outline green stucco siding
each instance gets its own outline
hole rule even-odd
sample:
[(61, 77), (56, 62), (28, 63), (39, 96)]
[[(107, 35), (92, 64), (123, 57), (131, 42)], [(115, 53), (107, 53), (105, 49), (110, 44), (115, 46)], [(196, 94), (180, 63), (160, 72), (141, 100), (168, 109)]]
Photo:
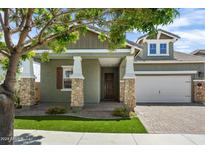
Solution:
[[(73, 61), (72, 59), (68, 59), (66, 60), (50, 60), (50, 62), (41, 64), (41, 101), (44, 102), (56, 102), (54, 103), (61, 102), (68, 102), (68, 104), (71, 100), (71, 91), (62, 91), (56, 88), (56, 68), (61, 66), (64, 65), (73, 65)], [(84, 95), (85, 103), (96, 103), (100, 102), (100, 65), (97, 59), (90, 60), (84, 59), (82, 61), (82, 69), (84, 77), (85, 77), (84, 82)]]
[(196, 71), (201, 72), (201, 74), (199, 77), (198, 74), (194, 75), (193, 74), (193, 79), (203, 79), (204, 77), (204, 64), (200, 64), (200, 63), (198, 64), (135, 64), (134, 67), (135, 71)]
[(66, 60), (50, 60), (49, 62), (45, 63), (41, 63), (41, 82), (40, 86), (41, 96), (41, 101), (44, 102), (53, 102), (57, 103), (66, 102), (70, 102), (71, 98), (71, 92), (66, 91), (62, 91), (56, 88), (56, 68), (61, 66), (64, 65), (73, 65), (73, 61), (72, 59), (68, 59)]
[(84, 99), (85, 103), (99, 103), (100, 101), (100, 65), (98, 59), (83, 59), (82, 62), (82, 69), (84, 77), (85, 77), (84, 82)]

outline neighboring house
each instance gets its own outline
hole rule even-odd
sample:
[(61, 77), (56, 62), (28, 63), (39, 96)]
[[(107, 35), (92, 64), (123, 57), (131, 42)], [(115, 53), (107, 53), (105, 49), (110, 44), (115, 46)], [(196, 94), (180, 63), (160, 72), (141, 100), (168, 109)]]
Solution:
[[(55, 103), (62, 102), (70, 102), (72, 107), (81, 107), (88, 103), (96, 104), (102, 101), (120, 101), (131, 106), (137, 102), (141, 102), (150, 103), (148, 102), (179, 103), (183, 102), (188, 103), (193, 102), (193, 80), (205, 79), (205, 58), (184, 53), (174, 51), (174, 44), (179, 38), (179, 36), (160, 29), (156, 37), (151, 38), (147, 35), (142, 36), (135, 42), (127, 41), (126, 47), (112, 51), (108, 51), (108, 43), (99, 41), (98, 36), (100, 32), (95, 29), (89, 29), (89, 31), (85, 36), (81, 36), (79, 40), (74, 44), (70, 45), (66, 53), (58, 54), (50, 53), (50, 62), (41, 63), (41, 102)], [(39, 58), (43, 51), (51, 52), (49, 50), (43, 49), (38, 51), (35, 61), (40, 61)]]
[(191, 54), (199, 56), (205, 56), (205, 49), (200, 49), (193, 51)]

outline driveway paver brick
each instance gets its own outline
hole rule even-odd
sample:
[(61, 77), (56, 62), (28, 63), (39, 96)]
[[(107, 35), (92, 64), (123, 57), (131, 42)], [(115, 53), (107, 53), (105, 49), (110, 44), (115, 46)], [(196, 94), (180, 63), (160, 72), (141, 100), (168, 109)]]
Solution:
[(150, 134), (151, 133), (174, 133), (187, 134), (185, 133), (192, 134), (205, 134), (205, 106), (190, 105), (184, 106), (186, 105), (179, 106), (181, 105), (169, 105), (171, 106), (165, 105), (137, 105), (135, 109), (136, 112), (141, 121), (144, 125)]

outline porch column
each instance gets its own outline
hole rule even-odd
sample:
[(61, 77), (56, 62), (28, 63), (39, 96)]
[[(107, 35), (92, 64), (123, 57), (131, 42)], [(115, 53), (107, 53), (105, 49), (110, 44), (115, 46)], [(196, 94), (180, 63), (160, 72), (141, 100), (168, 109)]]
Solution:
[(84, 77), (82, 73), (82, 63), (81, 65), (82, 58), (80, 56), (76, 56), (72, 58), (74, 59), (73, 74), (71, 76), (72, 81), (72, 85), (71, 100), (71, 107), (74, 108), (82, 108), (84, 105), (84, 90), (83, 90), (84, 88), (83, 83)]
[(23, 61), (22, 64), (22, 71), (20, 76), (19, 85), (18, 89), (19, 91), (20, 104), (24, 106), (28, 106), (36, 104), (35, 103), (35, 79), (33, 67), (33, 59), (28, 59), (30, 60)]
[(132, 56), (127, 56), (126, 59), (125, 73), (124, 78), (124, 104), (126, 104), (126, 105), (130, 110), (134, 110), (135, 105), (136, 107), (136, 102), (135, 85), (135, 81), (134, 64), (134, 57)]

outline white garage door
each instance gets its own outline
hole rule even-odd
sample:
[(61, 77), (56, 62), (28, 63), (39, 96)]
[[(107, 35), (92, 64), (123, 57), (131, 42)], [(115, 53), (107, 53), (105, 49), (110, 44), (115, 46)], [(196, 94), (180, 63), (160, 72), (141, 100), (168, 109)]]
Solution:
[(139, 102), (148, 102), (146, 103), (153, 102), (166, 102), (170, 103), (183, 102), (191, 102), (191, 76), (137, 76), (136, 79), (136, 101)]

